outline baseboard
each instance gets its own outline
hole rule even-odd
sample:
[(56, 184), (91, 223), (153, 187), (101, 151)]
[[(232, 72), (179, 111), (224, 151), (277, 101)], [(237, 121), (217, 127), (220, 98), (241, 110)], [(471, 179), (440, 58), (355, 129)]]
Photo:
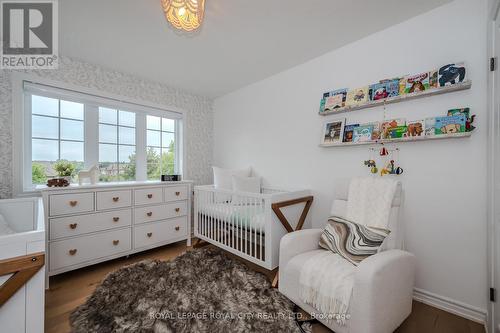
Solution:
[(414, 288), (413, 299), (423, 303), (440, 309), (454, 314), (479, 323), (486, 326), (487, 318), (487, 312), (482, 309), (474, 307), (464, 303), (417, 288)]

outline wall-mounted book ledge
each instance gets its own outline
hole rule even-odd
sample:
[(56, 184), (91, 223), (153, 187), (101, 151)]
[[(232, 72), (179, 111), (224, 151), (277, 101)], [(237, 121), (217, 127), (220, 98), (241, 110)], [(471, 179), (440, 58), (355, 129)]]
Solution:
[(374, 141), (354, 142), (343, 142), (328, 144), (320, 144), (319, 147), (339, 147), (346, 146), (367, 145), (371, 145), (384, 143), (390, 143), (413, 142), (417, 141), (438, 140), (446, 139), (461, 138), (470, 137), (472, 134), (472, 132), (464, 132), (462, 133), (444, 134), (432, 136), (407, 137), (402, 138), (388, 139), (382, 139)]
[[(324, 112), (319, 112), (319, 114), (324, 116), (332, 114), (336, 114), (375, 107), (378, 106), (401, 102), (408, 100), (417, 99), (437, 95), (463, 90), (470, 89), (472, 84), (473, 83), (469, 80), (463, 82), (447, 86), (430, 89), (423, 91), (413, 93), (405, 94), (378, 100), (370, 101), (362, 104), (351, 106), (347, 106)], [(422, 140), (422, 138), (418, 138), (417, 140)], [(435, 139), (434, 137), (429, 139)], [(398, 141), (402, 141), (400, 138)], [(407, 141), (413, 141), (412, 139)]]

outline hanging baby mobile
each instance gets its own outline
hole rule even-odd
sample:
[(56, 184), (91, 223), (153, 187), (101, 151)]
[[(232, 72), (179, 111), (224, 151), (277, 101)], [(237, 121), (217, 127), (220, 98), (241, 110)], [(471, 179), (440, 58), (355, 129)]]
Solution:
[[(403, 168), (397, 165), (396, 162), (399, 158), (399, 148), (389, 149), (382, 145), (378, 153), (382, 160), (382, 165), (386, 165), (380, 169), (380, 176), (389, 175), (400, 175), (404, 172)], [(379, 169), (377, 168), (377, 164), (375, 160), (376, 148), (369, 148), (369, 159), (364, 161), (364, 165), (370, 168), (370, 172), (373, 174), (379, 173)]]

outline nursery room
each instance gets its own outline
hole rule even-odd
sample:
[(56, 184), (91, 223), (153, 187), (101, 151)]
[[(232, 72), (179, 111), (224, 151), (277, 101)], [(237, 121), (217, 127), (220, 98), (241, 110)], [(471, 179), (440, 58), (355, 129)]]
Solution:
[(0, 332), (19, 333), (189, 332), (406, 333), (500, 333), (500, 69), (500, 0), (273, 0), (0, 0)]

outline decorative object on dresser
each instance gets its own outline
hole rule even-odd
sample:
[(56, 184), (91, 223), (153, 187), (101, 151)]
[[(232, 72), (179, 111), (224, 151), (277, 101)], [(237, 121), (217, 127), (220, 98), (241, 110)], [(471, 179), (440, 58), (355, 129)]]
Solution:
[(191, 241), (191, 193), (192, 181), (183, 181), (172, 184), (161, 182), (142, 182), (119, 184), (120, 183), (77, 186), (60, 189), (46, 189), (42, 191), (46, 213), (46, 218), (48, 229), (48, 275), (54, 275), (104, 261), (186, 239), (189, 246)]
[(89, 180), (90, 184), (92, 184), (92, 185), (97, 183), (99, 178), (99, 170), (98, 166), (94, 165), (89, 170), (85, 170), (79, 171), (78, 175), (78, 179), (79, 185), (83, 185), (83, 181), (85, 180)]
[(22, 198), (14, 199), (0, 200), (0, 324), (0, 332), (9, 332), (42, 333), (44, 328), (45, 248), (45, 228), (43, 206), (41, 198)]
[[(72, 332), (96, 332), (127, 331), (132, 327), (136, 330), (147, 332), (289, 332), (311, 332), (311, 324), (304, 324), (301, 330), (295, 321), (294, 304), (276, 290), (272, 288), (266, 276), (251, 269), (247, 266), (219, 249), (211, 247), (189, 251), (170, 262), (149, 260), (125, 267), (110, 274), (87, 300), (70, 315), (70, 320)], [(178, 316), (184, 314), (203, 314), (187, 320)]]
[(182, 179), (181, 175), (161, 175), (161, 181), (181, 181)]

